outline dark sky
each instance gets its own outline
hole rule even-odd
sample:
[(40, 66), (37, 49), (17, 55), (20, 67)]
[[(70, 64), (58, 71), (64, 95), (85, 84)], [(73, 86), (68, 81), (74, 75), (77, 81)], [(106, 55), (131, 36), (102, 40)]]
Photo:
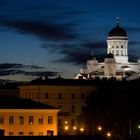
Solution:
[(7, 79), (26, 80), (30, 80), (36, 76), (48, 75), (49, 76), (56, 76), (60, 74), (65, 78), (73, 78), (74, 74), (79, 72), (79, 69), (86, 67), (86, 59), (91, 53), (92, 50), (99, 61), (102, 61), (106, 53), (106, 40), (109, 32), (112, 28), (116, 26), (116, 17), (120, 17), (120, 26), (125, 29), (128, 35), (129, 43), (129, 60), (135, 61), (139, 58), (140, 54), (140, 10), (139, 6), (140, 4), (139, 0), (123, 0), (119, 0), (115, 1), (109, 0), (103, 1), (105, 0), (0, 0), (0, 78)]

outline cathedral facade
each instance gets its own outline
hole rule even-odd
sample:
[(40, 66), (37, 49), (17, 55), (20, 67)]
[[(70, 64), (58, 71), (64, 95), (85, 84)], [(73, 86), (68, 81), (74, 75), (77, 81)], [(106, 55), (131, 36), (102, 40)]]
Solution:
[(104, 57), (104, 62), (99, 62), (93, 54), (87, 59), (86, 69), (84, 73), (82, 71), (74, 77), (77, 79), (80, 77), (81, 77), (84, 79), (93, 79), (97, 77), (101, 78), (99, 79), (105, 78), (109, 78), (114, 77), (118, 80), (120, 80), (125, 77), (125, 78), (132, 79), (138, 77), (139, 77), (140, 67), (140, 59), (137, 60), (137, 62), (129, 62), (128, 49), (128, 37), (126, 31), (122, 28), (120, 27), (118, 19), (116, 25), (113, 29), (112, 29), (109, 31), (107, 39), (107, 54), (105, 58)]

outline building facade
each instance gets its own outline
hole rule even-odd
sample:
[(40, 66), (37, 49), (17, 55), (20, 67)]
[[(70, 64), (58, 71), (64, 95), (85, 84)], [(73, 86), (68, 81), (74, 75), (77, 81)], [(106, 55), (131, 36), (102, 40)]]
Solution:
[[(83, 127), (78, 125), (78, 117), (84, 110), (86, 106), (86, 105), (85, 101), (88, 95), (93, 92), (97, 89), (96, 86), (93, 85), (92, 81), (82, 80), (76, 80), (70, 79), (72, 80), (64, 79), (59, 79), (61, 80), (53, 79), (41, 80), (43, 79), (39, 80), (38, 80), (30, 82), (28, 85), (23, 85), (19, 87), (20, 94), (20, 98), (29, 98), (37, 101), (42, 103), (52, 105), (59, 108), (60, 110), (60, 112), (58, 114), (58, 130), (59, 134), (64, 134), (65, 129), (65, 125), (67, 125), (69, 126), (69, 130), (73, 130), (73, 127)], [(68, 133), (70, 134), (74, 133), (72, 132)]]
[(51, 106), (42, 104), (31, 100), (25, 99), (16, 99), (12, 98), (10, 99), (0, 99), (0, 129), (3, 130), (5, 136), (39, 136), (56, 135), (58, 134), (57, 127), (57, 117), (58, 109), (55, 108)]

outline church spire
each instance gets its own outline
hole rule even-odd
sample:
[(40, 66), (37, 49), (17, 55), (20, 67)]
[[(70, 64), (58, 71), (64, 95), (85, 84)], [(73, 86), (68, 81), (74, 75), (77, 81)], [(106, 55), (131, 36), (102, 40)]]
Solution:
[(119, 26), (120, 18), (118, 17), (116, 17), (116, 22), (118, 27)]
[(91, 52), (91, 56), (93, 56), (93, 49)]

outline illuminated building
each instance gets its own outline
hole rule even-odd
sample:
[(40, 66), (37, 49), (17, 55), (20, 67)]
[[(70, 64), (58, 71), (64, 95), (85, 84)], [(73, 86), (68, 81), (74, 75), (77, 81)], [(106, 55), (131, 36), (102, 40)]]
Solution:
[(139, 72), (140, 74), (140, 59), (137, 60), (137, 62), (129, 62), (128, 49), (128, 37), (126, 31), (122, 28), (121, 28), (119, 24), (119, 20), (117, 18), (117, 23), (115, 27), (109, 31), (107, 39), (107, 54), (104, 60), (104, 62), (99, 62), (93, 54), (87, 59), (87, 67), (85, 71), (86, 72), (81, 72), (75, 76), (75, 79), (79, 79), (77, 78), (82, 75), (83, 79), (93, 79), (97, 77), (101, 78), (99, 79), (105, 78), (109, 78), (114, 77), (118, 80), (122, 80), (122, 78), (129, 78), (126, 80), (131, 80), (140, 77)]
[(86, 106), (85, 100), (89, 94), (97, 89), (96, 86), (93, 85), (93, 81), (85, 80), (64, 79), (37, 79), (35, 80), (34, 80), (25, 85), (20, 86), (19, 89), (20, 94), (20, 98), (29, 98), (45, 104), (48, 104), (59, 108), (60, 110), (60, 112), (58, 114), (58, 128), (59, 134), (63, 134), (64, 128), (66, 124), (70, 127), (71, 127), (72, 130), (75, 125), (77, 128), (78, 122), (77, 117), (83, 112)]
[(0, 102), (0, 129), (4, 131), (4, 135), (7, 136), (36, 136), (43, 135), (41, 136), (50, 135), (57, 135), (57, 115), (58, 109), (57, 109), (54, 107), (40, 103), (36, 102), (32, 100), (26, 99), (13, 99), (15, 98), (3, 99), (1, 97)]

